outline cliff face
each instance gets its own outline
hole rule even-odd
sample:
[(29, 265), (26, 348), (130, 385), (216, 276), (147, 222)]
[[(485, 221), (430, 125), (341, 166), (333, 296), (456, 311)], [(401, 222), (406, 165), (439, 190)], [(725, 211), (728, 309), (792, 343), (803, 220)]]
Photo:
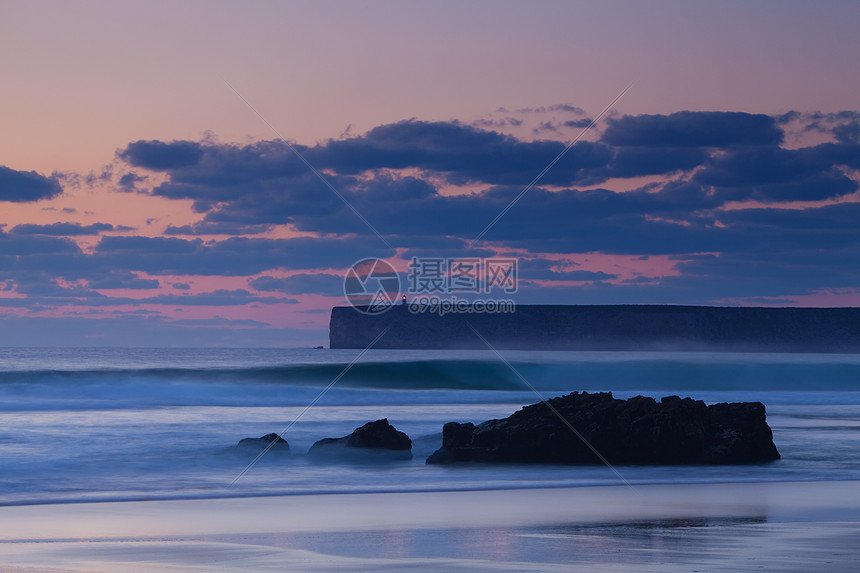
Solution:
[(860, 308), (757, 308), (648, 305), (578, 306), (525, 305), (508, 314), (454, 314), (410, 313), (406, 306), (397, 306), (380, 315), (365, 315), (350, 307), (333, 307), (330, 324), (330, 348), (365, 348), (385, 328), (390, 327), (374, 348), (430, 349), (487, 348), (469, 327), (470, 324), (497, 348), (548, 350), (706, 350), (794, 352), (860, 352)]

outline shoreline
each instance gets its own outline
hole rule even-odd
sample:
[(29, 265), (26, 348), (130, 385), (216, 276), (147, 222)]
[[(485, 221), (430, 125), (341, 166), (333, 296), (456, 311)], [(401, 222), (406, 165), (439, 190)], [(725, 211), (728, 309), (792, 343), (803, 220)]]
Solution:
[[(88, 505), (152, 503), (199, 502), (234, 500), (310, 497), (377, 495), (392, 495), (457, 494), (509, 491), (510, 492), (556, 490), (575, 490), (599, 488), (649, 488), (653, 486), (679, 487), (696, 486), (719, 486), (789, 484), (815, 484), (852, 482), (860, 485), (860, 480), (851, 478), (827, 480), (813, 479), (777, 479), (771, 480), (754, 479), (731, 481), (655, 481), (639, 482), (631, 481), (631, 485), (626, 485), (618, 480), (611, 484), (588, 483), (580, 485), (548, 485), (499, 486), (448, 488), (429, 487), (425, 489), (339, 490), (326, 490), (264, 493), (253, 492), (232, 494), (218, 494), (194, 496), (182, 495), (174, 497), (123, 497), (96, 499), (68, 499), (58, 498), (45, 501), (34, 501), (6, 502), (0, 503), (0, 513), (6, 508), (35, 507), (49, 506), (54, 507)], [(569, 468), (601, 466), (582, 466), (558, 464), (546, 464), (555, 467), (565, 467)], [(673, 467), (694, 468), (700, 466), (670, 466)]]
[(569, 570), (571, 563), (607, 571), (681, 571), (707, 562), (709, 571), (743, 570), (751, 559), (756, 569), (789, 570), (792, 563), (807, 563), (827, 551), (831, 571), (849, 571), (860, 557), (860, 481), (833, 482), (745, 482), (713, 484), (618, 486), (430, 492), (303, 495), (185, 500), (83, 503), (0, 507), (0, 568), (4, 571), (184, 571), (223, 570), (368, 571), (381, 570), (463, 571), (522, 570), (551, 572)]
[[(621, 485), (421, 491), (327, 493), (118, 501), (90, 501), (0, 506), (0, 543), (29, 540), (110, 538), (175, 535), (255, 534), (264, 531), (342, 531), (381, 528), (487, 527), (502, 523), (518, 526), (630, 522), (651, 520), (753, 518), (782, 521), (835, 516), (860, 521), (860, 480), (800, 481), (644, 484), (632, 486)], [(79, 528), (85, 521), (91, 534), (85, 537), (59, 534), (69, 525)], [(213, 525), (212, 517), (233, 516), (229, 525)], [(270, 515), (280, 509), (283, 515), (303, 515), (301, 522)], [(338, 521), (331, 521), (326, 511), (338, 511)], [(158, 531), (152, 529), (161, 517), (165, 520)], [(177, 516), (185, 516), (181, 521), (171, 520)]]

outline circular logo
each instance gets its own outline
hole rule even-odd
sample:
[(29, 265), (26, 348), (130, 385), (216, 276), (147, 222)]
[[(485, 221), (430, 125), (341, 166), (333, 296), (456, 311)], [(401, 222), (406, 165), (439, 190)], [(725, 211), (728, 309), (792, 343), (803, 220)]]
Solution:
[(374, 315), (383, 313), (390, 309), (397, 301), (400, 289), (400, 282), (398, 274), (392, 266), (384, 260), (376, 258), (367, 258), (354, 263), (347, 272), (344, 281), (344, 293), (348, 303), (361, 313)]

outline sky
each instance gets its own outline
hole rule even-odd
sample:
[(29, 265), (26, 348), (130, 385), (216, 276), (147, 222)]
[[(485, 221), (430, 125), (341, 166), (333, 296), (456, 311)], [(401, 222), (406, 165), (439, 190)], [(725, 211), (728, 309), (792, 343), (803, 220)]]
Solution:
[(515, 258), (518, 262), (517, 304), (678, 304), (794, 306), (860, 306), (860, 73), (860, 4), (854, 1), (393, 2), (0, 2), (0, 346), (312, 346), (326, 344), (330, 308), (345, 303), (344, 278), (355, 261), (377, 257), (389, 262), (405, 279), (413, 259)]

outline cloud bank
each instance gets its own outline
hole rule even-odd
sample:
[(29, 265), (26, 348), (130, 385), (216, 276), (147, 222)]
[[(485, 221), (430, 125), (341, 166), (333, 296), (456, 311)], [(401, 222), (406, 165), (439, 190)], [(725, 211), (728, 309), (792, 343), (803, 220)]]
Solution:
[(43, 176), (33, 171), (19, 171), (0, 165), (0, 201), (17, 202), (32, 202), (52, 198), (62, 193), (62, 188), (56, 178)]
[[(261, 141), (245, 145), (205, 141), (133, 141), (118, 151), (117, 193), (132, 191), (168, 201), (190, 201), (196, 222), (166, 227), (156, 236), (136, 234), (134, 229), (109, 222), (22, 223), (0, 230), (1, 306), (33, 312), (69, 307), (145, 309), (293, 305), (308, 310), (305, 297), (323, 297), (323, 305), (340, 304), (342, 272), (360, 258), (379, 257), (406, 262), (413, 256), (518, 256), (521, 260), (520, 302), (748, 304), (773, 301), (796, 304), (818, 294), (860, 294), (860, 193), (860, 117), (856, 112), (767, 115), (732, 112), (698, 112), (612, 117), (594, 130), (584, 111), (570, 105), (501, 112), (506, 119), (471, 123), (409, 120), (374, 127), (366, 133), (295, 148), (390, 242), (390, 249), (280, 141)], [(63, 193), (56, 179), (0, 167), (0, 201), (48, 200)], [(565, 113), (568, 121), (552, 120), (531, 140), (494, 130), (520, 127), (520, 116)], [(194, 277), (218, 278), (230, 288), (196, 288)], [(788, 143), (787, 128), (816, 136), (804, 144)], [(471, 241), (518, 197), (518, 201), (476, 244)], [(523, 196), (522, 191), (557, 156), (559, 161)], [(586, 129), (587, 138), (570, 145), (560, 137)]]

